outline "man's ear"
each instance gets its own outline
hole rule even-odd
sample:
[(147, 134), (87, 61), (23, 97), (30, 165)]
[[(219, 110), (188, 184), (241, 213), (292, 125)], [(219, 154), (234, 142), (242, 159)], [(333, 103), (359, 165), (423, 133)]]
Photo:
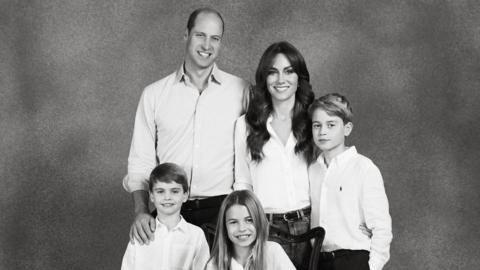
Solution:
[(187, 41), (188, 39), (189, 33), (188, 29), (186, 29), (184, 35), (183, 39), (184, 37), (184, 41)]
[(153, 194), (150, 190), (149, 192), (149, 197), (151, 202), (154, 203)]
[(184, 196), (183, 203), (184, 203), (188, 200), (189, 194), (189, 193), (187, 190), (185, 193), (184, 191)]
[(353, 123), (351, 122), (347, 122), (349, 123), (345, 124), (344, 132), (344, 136), (349, 136), (353, 129)]

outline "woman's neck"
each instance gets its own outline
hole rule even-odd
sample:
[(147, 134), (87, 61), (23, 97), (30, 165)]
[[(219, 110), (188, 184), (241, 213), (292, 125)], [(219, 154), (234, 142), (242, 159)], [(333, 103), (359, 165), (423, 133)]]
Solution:
[(295, 98), (283, 101), (280, 101), (272, 100), (272, 105), (273, 109), (272, 113), (274, 117), (280, 120), (284, 120), (289, 119), (292, 117), (292, 113), (295, 103)]

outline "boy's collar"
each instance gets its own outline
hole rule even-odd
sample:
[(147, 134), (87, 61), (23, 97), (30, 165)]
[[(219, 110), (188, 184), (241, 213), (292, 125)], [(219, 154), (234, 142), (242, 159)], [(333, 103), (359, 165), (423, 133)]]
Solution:
[[(187, 226), (186, 226), (187, 224), (183, 217), (180, 214), (180, 219), (176, 225), (170, 230), (173, 231), (178, 229), (184, 232), (186, 232)], [(161, 222), (158, 217), (155, 218), (157, 227), (164, 227), (168, 230), (166, 225)]]
[[(341, 153), (335, 157), (331, 160), (329, 165), (333, 164), (334, 163), (338, 163), (338, 165), (341, 165), (347, 162), (350, 158), (355, 156), (358, 154), (355, 146), (349, 146), (351, 147), (347, 147), (346, 150)], [(317, 162), (326, 166), (324, 157), (323, 153), (317, 158)]]

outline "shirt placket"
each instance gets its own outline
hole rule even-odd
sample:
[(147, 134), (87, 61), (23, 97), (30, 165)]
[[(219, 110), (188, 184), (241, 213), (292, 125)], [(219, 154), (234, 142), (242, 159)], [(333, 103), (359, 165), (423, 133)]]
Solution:
[(200, 163), (199, 165), (200, 159), (201, 140), (202, 122), (203, 115), (202, 106), (202, 101), (203, 99), (201, 94), (197, 98), (194, 112), (193, 135), (192, 163), (191, 182), (191, 188), (192, 190), (196, 189), (197, 185), (194, 181), (198, 179), (200, 172), (199, 174)]
[(295, 155), (293, 148), (294, 147), (290, 135), (285, 146), (282, 145), (280, 141), (279, 141), (283, 156), (282, 160), (284, 161), (283, 167), (285, 171), (284, 172), (286, 176), (287, 188), (292, 192), (288, 192), (289, 205), (295, 205), (296, 200), (297, 196), (295, 187), (292, 164), (293, 164), (293, 159), (292, 154)]
[(319, 218), (320, 218), (319, 222), (320, 226), (325, 227), (325, 221), (328, 217), (327, 216), (328, 211), (327, 213), (328, 206), (327, 201), (327, 196), (329, 189), (327, 183), (329, 181), (329, 177), (331, 172), (331, 168), (328, 168), (323, 164), (320, 165), (324, 167), (323, 169), (325, 170), (324, 181), (322, 182), (320, 198), (320, 205), (319, 210), (320, 208), (320, 213)]
[(158, 255), (162, 256), (161, 264), (161, 268), (159, 269), (170, 269), (170, 253), (171, 241), (171, 237), (169, 233), (168, 232), (167, 228), (162, 226), (163, 227), (157, 228), (161, 230), (161, 231), (159, 239), (161, 239), (160, 244), (161, 242), (161, 249), (159, 250), (163, 251)]

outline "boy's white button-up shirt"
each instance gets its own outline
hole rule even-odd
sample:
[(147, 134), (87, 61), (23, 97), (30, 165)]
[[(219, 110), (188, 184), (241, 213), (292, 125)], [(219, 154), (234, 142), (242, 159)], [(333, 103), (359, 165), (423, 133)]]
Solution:
[[(390, 256), (390, 244), (392, 239), (391, 218), (389, 212), (389, 206), (381, 174), (379, 170), (370, 159), (357, 153), (356, 148), (352, 146), (332, 160), (328, 168), (324, 162), (324, 157), (321, 155), (316, 162), (309, 167), (312, 209), (311, 218), (311, 228), (319, 226), (325, 228), (326, 233), (322, 248), (323, 251), (331, 251), (340, 249), (365, 250), (370, 251), (369, 265), (371, 270), (378, 270), (383, 268)], [(364, 223), (372, 232), (371, 238), (364, 234), (358, 227)]]
[(209, 258), (209, 247), (205, 238), (204, 232), (198, 227), (185, 221), (182, 217), (180, 222), (173, 228), (169, 231), (166, 226), (156, 219), (156, 229), (154, 235), (154, 241), (147, 245), (133, 244), (129, 243), (123, 258), (121, 270), (203, 270)]
[(248, 132), (244, 114), (237, 121), (235, 127), (235, 177), (234, 190), (252, 188), (267, 213), (284, 213), (289, 211), (301, 209), (310, 205), (309, 194), (309, 185), (307, 165), (305, 160), (302, 154), (295, 154), (294, 148), (297, 141), (291, 132), (285, 146), (276, 134), (271, 125), (272, 117), (269, 117), (266, 124), (270, 137), (263, 147), (264, 158), (258, 163), (252, 160), (246, 144)]

